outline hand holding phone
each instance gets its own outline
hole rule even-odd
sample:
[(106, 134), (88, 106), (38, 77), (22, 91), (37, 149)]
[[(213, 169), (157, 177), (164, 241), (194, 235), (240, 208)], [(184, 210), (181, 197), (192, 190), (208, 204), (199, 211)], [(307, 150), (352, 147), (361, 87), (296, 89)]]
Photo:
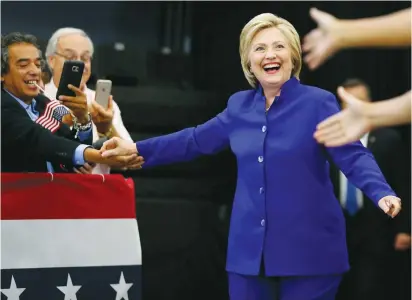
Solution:
[(78, 88), (80, 87), (81, 80), (83, 75), (84, 67), (84, 63), (81, 61), (66, 60), (64, 63), (62, 72), (56, 96), (57, 100), (61, 95), (74, 97), (76, 96), (75, 92), (68, 88), (69, 83), (70, 84)]
[(99, 104), (104, 108), (107, 109), (109, 106), (109, 100), (111, 93), (112, 85), (112, 81), (110, 80), (101, 80), (101, 79), (97, 81), (96, 88), (95, 101)]

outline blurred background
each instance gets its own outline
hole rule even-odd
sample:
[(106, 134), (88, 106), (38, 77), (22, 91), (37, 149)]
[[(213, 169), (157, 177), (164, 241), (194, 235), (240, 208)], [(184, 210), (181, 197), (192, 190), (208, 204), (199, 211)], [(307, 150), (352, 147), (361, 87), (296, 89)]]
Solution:
[[(95, 52), (92, 63), (92, 77), (87, 85), (92, 88), (97, 79), (111, 79), (113, 83), (112, 93), (120, 108), (125, 126), (136, 140), (171, 132), (202, 123), (221, 111), (232, 93), (249, 87), (241, 68), (238, 49), (240, 30), (255, 15), (265, 12), (271, 12), (289, 20), (302, 37), (317, 25), (309, 18), (309, 8), (316, 7), (339, 18), (350, 19), (387, 14), (410, 6), (410, 2), (359, 2), (296, 2), (269, 1), (265, 2), (77, 2), (17, 2), (1, 1), (1, 34), (16, 31), (30, 33), (38, 37), (43, 51), (53, 31), (63, 27), (77, 27), (86, 31), (94, 42)], [(227, 299), (227, 281), (224, 269), (226, 252), (227, 232), (236, 175), (235, 159), (229, 151), (215, 156), (201, 158), (193, 162), (128, 173), (135, 180), (136, 188), (137, 213), (143, 251), (143, 299)], [(349, 77), (359, 77), (370, 85), (373, 99), (386, 99), (402, 94), (411, 88), (411, 49), (367, 49), (342, 51), (315, 71), (310, 71), (304, 64), (301, 75), (301, 83), (317, 86), (335, 93), (337, 86)], [(410, 167), (410, 125), (396, 128), (402, 135), (406, 151), (405, 165)]]

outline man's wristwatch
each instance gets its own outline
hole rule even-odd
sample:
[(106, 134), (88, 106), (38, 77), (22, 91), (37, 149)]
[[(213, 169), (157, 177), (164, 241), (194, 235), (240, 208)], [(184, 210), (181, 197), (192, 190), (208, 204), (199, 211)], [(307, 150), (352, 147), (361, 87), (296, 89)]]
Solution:
[(76, 116), (72, 115), (73, 121), (73, 129), (75, 129), (77, 131), (86, 131), (90, 129), (92, 125), (91, 118), (91, 114), (89, 113), (87, 114), (88, 118), (87, 122), (86, 124), (82, 124), (78, 122), (78, 120)]
[(107, 132), (103, 133), (98, 132), (98, 134), (100, 138), (103, 137), (110, 137), (113, 133), (113, 128), (111, 125), (109, 129)]

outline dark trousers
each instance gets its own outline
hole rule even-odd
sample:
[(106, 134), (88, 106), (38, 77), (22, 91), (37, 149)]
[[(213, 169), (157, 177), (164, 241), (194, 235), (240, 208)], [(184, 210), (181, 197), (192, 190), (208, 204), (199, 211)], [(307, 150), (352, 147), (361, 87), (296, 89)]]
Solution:
[(387, 293), (386, 299), (401, 300), (408, 300), (412, 299), (411, 296), (411, 251), (410, 249), (406, 251), (397, 251), (393, 250), (390, 263), (390, 267), (388, 271), (390, 275), (390, 280), (388, 280), (390, 287)]
[[(335, 300), (395, 300), (391, 297), (387, 298), (387, 291), (393, 290), (394, 286), (391, 286), (389, 282), (390, 276), (388, 272), (388, 267), (392, 262), (390, 255), (391, 253), (392, 242), (390, 236), (388, 224), (378, 223), (364, 211), (360, 211), (357, 215), (350, 217), (346, 216), (347, 234), (347, 242), (350, 266), (350, 270), (344, 275)], [(370, 227), (370, 224), (376, 224), (376, 229)]]
[(279, 277), (266, 277), (262, 271), (258, 276), (243, 275), (234, 273), (228, 273), (229, 285), (229, 290), (230, 300), (334, 300), (339, 285), (341, 280), (341, 275), (315, 276), (301, 276)]

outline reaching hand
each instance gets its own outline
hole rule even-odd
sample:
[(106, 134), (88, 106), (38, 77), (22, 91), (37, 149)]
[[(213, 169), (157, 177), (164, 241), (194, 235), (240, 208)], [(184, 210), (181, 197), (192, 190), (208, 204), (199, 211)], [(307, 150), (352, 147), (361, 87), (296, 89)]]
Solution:
[(336, 114), (330, 117), (318, 124), (317, 129), (314, 136), (319, 143), (322, 143), (329, 147), (335, 147), (359, 140), (363, 135), (371, 130), (372, 126), (371, 122), (367, 114), (370, 104), (360, 100), (348, 93), (342, 87), (338, 87), (338, 94), (342, 101), (346, 102), (347, 108)]
[(114, 114), (113, 111), (112, 96), (109, 96), (108, 107), (106, 108), (103, 107), (95, 101), (92, 101), (90, 109), (90, 111), (93, 123), (95, 124), (98, 131), (98, 132), (103, 134), (109, 131), (110, 127), (112, 126), (112, 122)]
[(304, 59), (309, 68), (313, 70), (317, 68), (325, 61), (329, 58), (336, 52), (340, 50), (340, 45), (336, 30), (336, 27), (338, 20), (332, 15), (314, 8), (310, 10), (310, 17), (317, 23), (318, 27), (307, 34), (304, 38), (302, 49), (305, 54), (306, 52)]
[(105, 142), (100, 150), (102, 157), (122, 156), (126, 156), (136, 154), (138, 153), (135, 143), (121, 139), (117, 137), (115, 137)]
[(381, 198), (378, 203), (379, 206), (385, 213), (393, 218), (400, 212), (401, 208), (401, 199), (397, 197), (393, 196), (387, 196), (382, 198)]
[(71, 110), (76, 117), (80, 123), (87, 123), (88, 118), (87, 113), (88, 115), (88, 110), (87, 99), (85, 93), (83, 92), (78, 88), (70, 84), (69, 83), (68, 88), (74, 92), (76, 96), (75, 97), (69, 96), (60, 95), (58, 100), (59, 100), (67, 107)]
[(133, 155), (128, 155), (112, 156), (108, 158), (107, 158), (105, 163), (112, 167), (113, 168), (115, 168), (123, 170), (128, 170), (141, 169), (143, 164), (144, 164), (144, 160), (142, 156), (138, 156), (137, 154), (131, 154)]

